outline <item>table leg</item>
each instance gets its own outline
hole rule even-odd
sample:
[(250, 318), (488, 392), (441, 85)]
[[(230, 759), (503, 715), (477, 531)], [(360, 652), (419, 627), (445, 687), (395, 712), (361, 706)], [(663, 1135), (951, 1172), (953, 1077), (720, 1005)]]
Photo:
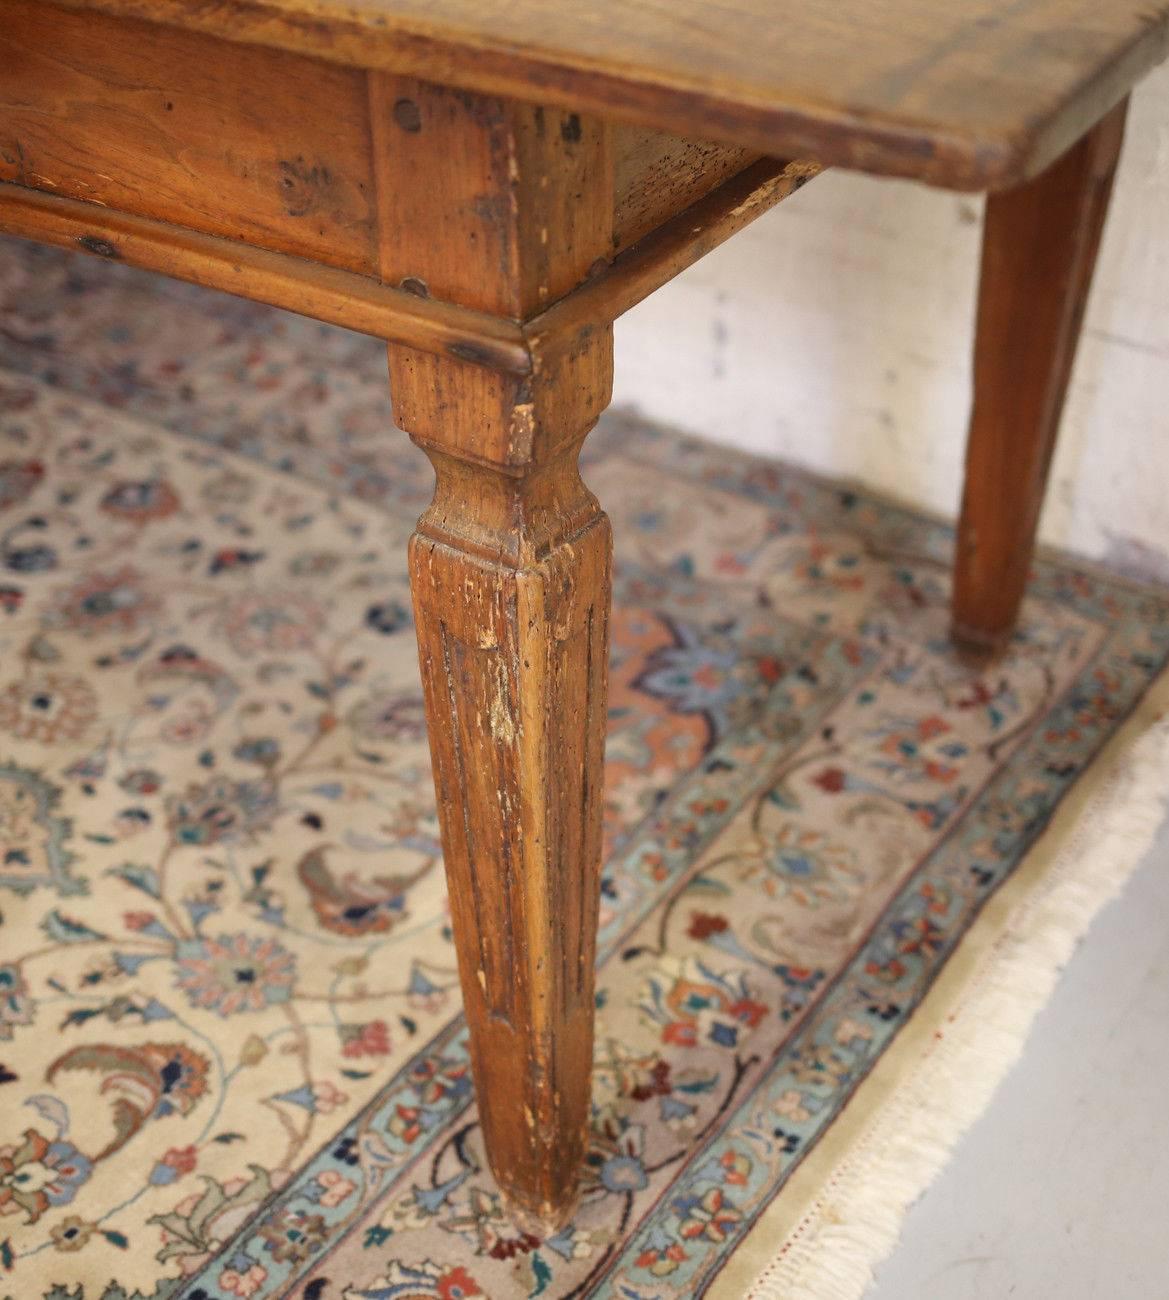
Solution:
[(579, 443), (569, 444), (546, 465), (516, 476), (432, 452), (439, 480), (436, 496), (410, 544), (410, 568), (447, 878), (483, 1136), (489, 1160), (514, 1218), (542, 1237), (562, 1226), (575, 1207), (577, 1180), (585, 1152), (592, 1059), (595, 941), (599, 896), (600, 826), (610, 580), (609, 523), (575, 470)]
[[(611, 396), (613, 329), (598, 323), (543, 339), (530, 352), (530, 373), (502, 373), (463, 343), (441, 356), (390, 346), (390, 383), (396, 422), (428, 453), (437, 473), (436, 493), (410, 544), (410, 569), (440, 824), (482, 1135), (489, 1162), (513, 1217), (541, 1236), (562, 1227), (575, 1208), (590, 1106), (610, 583), (610, 525), (576, 470), (579, 448)], [(612, 246), (613, 172), (611, 133), (604, 123), (578, 115), (379, 75), (371, 77), (371, 134), (379, 166), (378, 203), (382, 279), (416, 293), (520, 322), (531, 318), (584, 281)]]
[(953, 631), (957, 642), (985, 652), (1001, 647), (1013, 632), (1030, 565), (1044, 491), (1120, 150), (1127, 106), (1125, 100), (1045, 172), (1022, 186), (987, 197), (974, 364), (974, 396), (954, 578)]

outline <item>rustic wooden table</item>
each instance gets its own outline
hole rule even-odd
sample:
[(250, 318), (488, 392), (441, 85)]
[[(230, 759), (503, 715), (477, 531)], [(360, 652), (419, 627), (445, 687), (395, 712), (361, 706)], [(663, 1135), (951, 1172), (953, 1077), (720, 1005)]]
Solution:
[(956, 563), (954, 633), (986, 651), (1009, 635), (1023, 592), (1044, 484), (1123, 132), (1128, 90), (1169, 48), (1166, 0), (671, 0), (213, 0), (0, 0), (0, 229), (169, 273), (351, 327), (387, 340), (395, 420), (433, 460), (438, 489), (410, 544), (410, 567), (443, 841), (483, 1131), (494, 1172), (516, 1216), (544, 1232), (573, 1211), (589, 1102), (610, 566), (610, 526), (576, 471), (577, 451), (611, 395), (612, 320), (829, 164), (989, 192), (975, 351), (975, 399)]

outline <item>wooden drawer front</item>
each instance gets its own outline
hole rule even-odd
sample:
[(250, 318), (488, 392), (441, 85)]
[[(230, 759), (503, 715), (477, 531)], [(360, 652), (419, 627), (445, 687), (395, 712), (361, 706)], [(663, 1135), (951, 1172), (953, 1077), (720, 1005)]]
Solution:
[(0, 179), (304, 256), (344, 269), (377, 275), (377, 256), (365, 73), (276, 50), (235, 44), (158, 25), (59, 9), (36, 0), (0, 0)]

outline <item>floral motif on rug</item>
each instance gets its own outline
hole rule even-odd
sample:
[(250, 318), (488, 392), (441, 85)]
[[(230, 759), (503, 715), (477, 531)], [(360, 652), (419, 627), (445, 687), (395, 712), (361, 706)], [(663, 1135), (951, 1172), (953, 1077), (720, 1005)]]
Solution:
[(585, 473), (613, 518), (617, 545), (592, 1129), (581, 1210), (569, 1228), (542, 1242), (510, 1224), (483, 1159), (455, 973), (405, 572), (405, 543), (429, 483), (427, 466), (390, 427), (381, 348), (351, 335), (127, 272), (12, 243), (0, 246), (0, 297), (6, 344), (0, 398), (0, 1294), (49, 1300), (360, 1300), (610, 1296), (636, 1300), (702, 1295), (904, 1025), (988, 899), (1017, 867), (1064, 797), (1162, 669), (1169, 651), (1169, 596), (1059, 562), (1040, 563), (1010, 652), (983, 670), (960, 662), (946, 640), (950, 531), (917, 515), (794, 470), (613, 417), (594, 436)]

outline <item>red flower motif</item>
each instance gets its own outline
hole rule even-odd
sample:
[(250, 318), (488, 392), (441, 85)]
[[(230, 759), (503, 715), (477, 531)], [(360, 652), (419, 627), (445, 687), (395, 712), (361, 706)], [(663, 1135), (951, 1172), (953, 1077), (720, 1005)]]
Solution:
[(672, 1085), (670, 1079), (671, 1068), (669, 1063), (659, 1058), (652, 1067), (648, 1081), (638, 1084), (631, 1089), (629, 1094), (632, 1100), (645, 1101), (654, 1096), (668, 1096), (672, 1091)]
[(835, 794), (840, 792), (845, 788), (846, 780), (846, 774), (842, 769), (834, 768), (827, 768), (814, 779), (814, 783), (829, 794)]
[(668, 869), (661, 854), (656, 852), (646, 853), (642, 861), (644, 867), (656, 882), (660, 882), (666, 879), (669, 873)]
[(156, 919), (153, 913), (145, 911), (130, 911), (123, 914), (123, 920), (126, 928), (136, 931), (144, 930), (152, 924)]
[(774, 684), (782, 677), (785, 671), (785, 664), (775, 656), (766, 655), (759, 658), (756, 662), (758, 674), (761, 680), (768, 685)]
[(724, 1180), (727, 1184), (738, 1186), (745, 1186), (747, 1182), (747, 1176), (751, 1168), (751, 1163), (746, 1157), (739, 1153), (732, 1150), (727, 1152), (720, 1158), (720, 1163), (725, 1171)]
[(729, 927), (728, 921), (721, 915), (696, 911), (691, 914), (691, 922), (687, 932), (689, 937), (699, 940), (704, 940), (715, 934), (725, 932)]
[(709, 1240), (721, 1244), (731, 1232), (735, 1231), (741, 1219), (741, 1214), (730, 1200), (723, 1195), (721, 1189), (711, 1188), (697, 1205), (691, 1208), (688, 1215), (679, 1225), (679, 1234), (685, 1241), (705, 1236)]
[(648, 1249), (636, 1258), (636, 1267), (646, 1269), (656, 1276), (664, 1276), (675, 1270), (688, 1256), (680, 1244), (674, 1242), (664, 1250)]
[(984, 682), (978, 681), (972, 684), (968, 697), (957, 699), (957, 705), (959, 709), (967, 710), (984, 706), (993, 701), (994, 695)]
[(483, 1295), (481, 1288), (464, 1268), (456, 1267), (438, 1278), (436, 1285), (439, 1294), (443, 1300), (465, 1300), (469, 1297)]
[(179, 1175), (185, 1174), (194, 1170), (197, 1162), (197, 1149), (195, 1145), (188, 1145), (184, 1147), (171, 1147), (162, 1158), (162, 1163), (176, 1170)]
[(667, 1024), (662, 1031), (663, 1042), (684, 1047), (693, 1047), (697, 1042), (697, 1028), (695, 1023), (683, 1021), (675, 1021)]
[(361, 1025), (356, 1033), (350, 1032), (351, 1036), (347, 1037), (342, 1050), (342, 1055), (348, 1058), (353, 1058), (388, 1054), (392, 1048), (387, 1026), (383, 1020), (376, 1020)]
[(885, 963), (867, 962), (865, 968), (867, 974), (875, 978), (879, 978), (891, 983), (896, 982), (902, 978), (906, 971), (906, 965), (899, 959), (895, 957), (888, 959)]
[(728, 799), (721, 797), (712, 799), (699, 799), (692, 802), (688, 805), (690, 811), (700, 816), (709, 813), (723, 813), (730, 807)]
[(422, 1130), (420, 1119), (420, 1108), (398, 1105), (388, 1124), (390, 1132), (404, 1143), (408, 1144), (413, 1142), (420, 1134)]
[(527, 1232), (521, 1232), (518, 1237), (510, 1238), (500, 1238), (490, 1248), (488, 1253), (491, 1258), (502, 1261), (511, 1260), (517, 1256), (529, 1253), (541, 1245), (540, 1239)]
[(731, 1004), (728, 1011), (736, 1020), (752, 1028), (758, 1024), (767, 1012), (767, 1006), (747, 999), (742, 999)]

